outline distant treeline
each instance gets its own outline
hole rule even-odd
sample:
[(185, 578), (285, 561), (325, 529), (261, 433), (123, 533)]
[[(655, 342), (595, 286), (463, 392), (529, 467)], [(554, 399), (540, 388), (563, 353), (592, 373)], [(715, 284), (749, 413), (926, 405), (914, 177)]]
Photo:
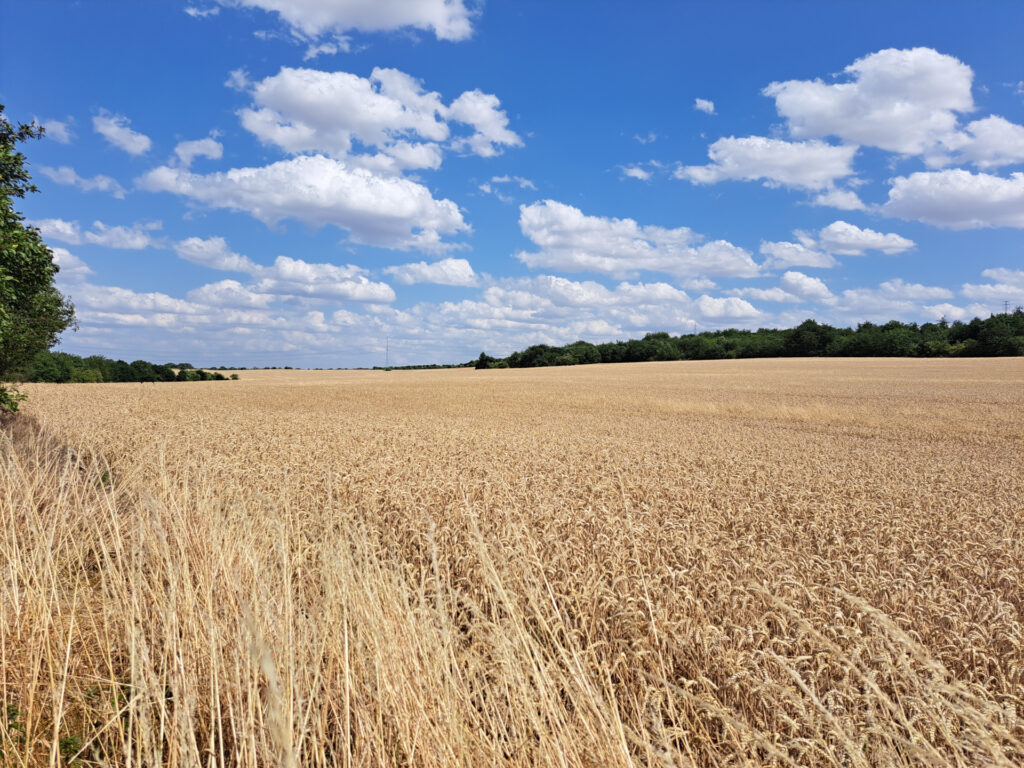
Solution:
[(371, 370), (428, 370), (441, 369), (464, 368), (471, 368), (477, 365), (477, 360), (472, 360), (464, 363), (446, 364), (427, 364), (394, 366), (374, 366)]
[[(223, 374), (196, 368), (187, 363), (154, 364), (140, 359), (129, 363), (122, 360), (114, 360), (101, 356), (80, 357), (69, 353), (45, 351), (37, 354), (19, 378), (25, 381), (54, 383), (153, 382), (227, 380)], [(237, 373), (230, 377), (237, 380)]]
[(1024, 310), (1018, 307), (1014, 312), (993, 315), (984, 320), (977, 318), (967, 323), (943, 321), (921, 324), (891, 321), (882, 325), (866, 322), (853, 329), (833, 327), (810, 319), (791, 329), (726, 330), (676, 336), (664, 332), (647, 334), (643, 339), (596, 344), (580, 341), (564, 346), (535, 345), (504, 358), (493, 358), (483, 353), (474, 363), (476, 368), (513, 368), (625, 362), (819, 356), (922, 357), (1024, 356)]

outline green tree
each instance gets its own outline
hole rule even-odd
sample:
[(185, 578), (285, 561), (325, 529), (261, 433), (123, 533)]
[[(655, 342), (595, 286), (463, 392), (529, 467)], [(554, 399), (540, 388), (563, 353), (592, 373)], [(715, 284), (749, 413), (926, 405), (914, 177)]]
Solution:
[[(33, 124), (14, 125), (7, 120), (0, 104), (0, 382), (29, 365), (36, 354), (54, 346), (60, 333), (72, 325), (74, 318), (73, 306), (56, 289), (53, 281), (59, 267), (53, 262), (53, 254), (43, 241), (38, 230), (24, 223), (24, 217), (14, 209), (14, 198), (24, 198), (27, 193), (39, 191), (31, 182), (25, 157), (16, 147), (19, 142), (41, 137), (44, 129)], [(20, 396), (0, 383), (0, 410), (16, 410)]]

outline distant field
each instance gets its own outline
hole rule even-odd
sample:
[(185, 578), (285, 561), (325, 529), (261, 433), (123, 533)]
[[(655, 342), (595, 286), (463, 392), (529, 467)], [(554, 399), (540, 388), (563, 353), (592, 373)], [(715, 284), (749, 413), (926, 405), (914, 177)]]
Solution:
[(1024, 359), (973, 360), (826, 359), (683, 362), (540, 369), (340, 372), (242, 371), (236, 383), (29, 385), (25, 415), (0, 442), (0, 695), (8, 717), (0, 722), (0, 763), (32, 766), (65, 762), (192, 766), (526, 766), (1020, 766), (1024, 752)]

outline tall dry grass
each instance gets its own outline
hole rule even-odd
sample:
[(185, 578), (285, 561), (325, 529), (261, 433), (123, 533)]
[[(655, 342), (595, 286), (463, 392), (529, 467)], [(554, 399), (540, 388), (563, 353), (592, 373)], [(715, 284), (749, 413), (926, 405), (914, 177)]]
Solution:
[(237, 383), (34, 386), (27, 414), (0, 436), (0, 704), (0, 748), (6, 765), (259, 766), (609, 765), (1014, 766), (1024, 763), (1024, 535), (1021, 361), (827, 361), (659, 364), (538, 371), (245, 374)]

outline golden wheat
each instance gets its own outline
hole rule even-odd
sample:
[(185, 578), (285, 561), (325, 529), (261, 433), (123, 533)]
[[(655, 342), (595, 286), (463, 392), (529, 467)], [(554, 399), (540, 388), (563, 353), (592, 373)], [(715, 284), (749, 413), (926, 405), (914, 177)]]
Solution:
[(994, 360), (717, 361), (501, 371), (353, 372), (245, 372), (240, 382), (30, 386), (27, 410), (0, 438), (0, 702), (0, 750), (9, 765), (330, 766), (550, 765), (555, 766), (1014, 766), (1024, 763), (1024, 366), (1019, 358)]

